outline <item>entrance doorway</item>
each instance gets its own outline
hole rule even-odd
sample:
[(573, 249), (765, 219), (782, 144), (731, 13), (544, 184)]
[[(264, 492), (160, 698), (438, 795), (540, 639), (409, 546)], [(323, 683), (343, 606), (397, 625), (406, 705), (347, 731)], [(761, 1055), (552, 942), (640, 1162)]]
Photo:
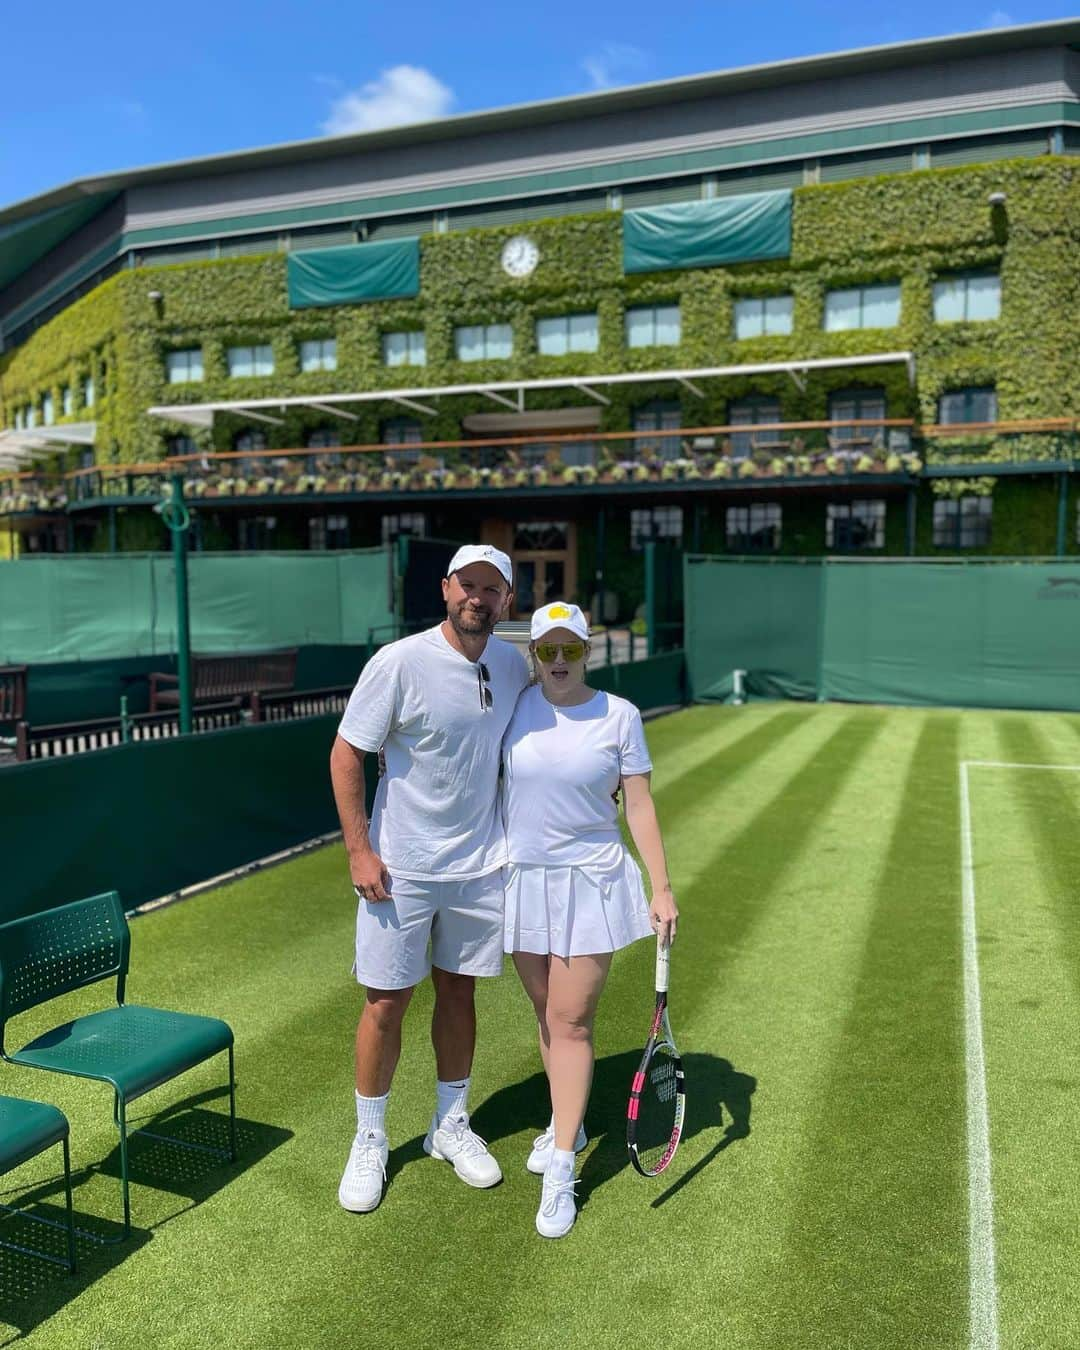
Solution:
[(482, 531), (483, 542), (490, 542), (510, 554), (515, 570), (515, 591), (512, 618), (526, 620), (536, 608), (559, 599), (573, 599), (577, 585), (576, 526), (574, 522), (546, 520), (486, 521)]

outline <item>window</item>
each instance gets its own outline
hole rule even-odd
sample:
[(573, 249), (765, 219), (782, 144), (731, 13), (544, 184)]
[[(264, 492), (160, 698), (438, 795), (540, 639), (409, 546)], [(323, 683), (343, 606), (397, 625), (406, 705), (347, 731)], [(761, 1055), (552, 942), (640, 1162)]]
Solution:
[(278, 519), (274, 516), (258, 516), (250, 519), (239, 519), (238, 524), (238, 544), (240, 549), (253, 551), (272, 547)]
[(95, 400), (95, 386), (93, 376), (86, 376), (82, 382), (82, 400), (84, 407), (88, 408), (94, 406)]
[(423, 331), (386, 332), (382, 338), (383, 361), (388, 367), (409, 365), (420, 366), (426, 365), (426, 346), (425, 335)]
[(194, 440), (186, 434), (178, 434), (167, 437), (165, 442), (166, 452), (169, 457), (186, 456), (198, 454), (198, 448)]
[(597, 352), (599, 343), (598, 315), (594, 313), (582, 313), (549, 318), (537, 319), (535, 327), (537, 348), (539, 355), (560, 356), (575, 352)]
[(25, 428), (25, 414), (23, 408), (16, 408), (14, 414), (14, 426), (17, 430)]
[[(676, 401), (662, 401), (658, 400), (635, 409), (633, 413), (633, 430), (645, 432), (676, 430), (682, 426), (681, 405)], [(634, 438), (633, 445), (636, 454), (651, 454), (664, 459), (677, 459), (681, 453), (681, 443), (679, 437), (648, 438), (650, 437)]]
[(941, 278), (933, 284), (933, 311), (935, 322), (984, 321), (997, 319), (1000, 315), (1000, 276), (995, 272), (959, 274)]
[[(419, 443), (424, 440), (423, 429), (418, 420), (409, 418), (392, 418), (382, 423), (380, 439), (385, 446), (406, 446)], [(395, 450), (387, 456), (395, 467), (419, 463), (421, 456), (420, 450)]]
[(55, 420), (55, 413), (54, 400), (51, 393), (46, 393), (42, 399), (42, 422), (44, 426), (50, 426), (54, 424)]
[(992, 423), (997, 421), (997, 404), (995, 388), (988, 387), (969, 387), (945, 393), (940, 396), (938, 418), (940, 424), (947, 425), (969, 423)]
[(301, 371), (305, 373), (317, 371), (335, 371), (337, 367), (336, 338), (302, 340), (299, 345), (300, 365)]
[(683, 531), (683, 510), (678, 505), (630, 510), (630, 542), (632, 551), (640, 551), (647, 540), (667, 540), (681, 546)]
[(825, 331), (842, 331), (856, 329), (893, 327), (898, 324), (900, 316), (900, 288), (897, 282), (828, 291), (826, 295), (824, 325)]
[(318, 551), (349, 548), (349, 521), (346, 515), (332, 515), (330, 516), (309, 518), (309, 549)]
[(422, 538), (426, 536), (427, 526), (426, 516), (421, 513), (401, 513), (403, 514), (383, 515), (381, 525), (381, 537), (384, 544), (389, 542), (400, 535), (408, 535), (414, 537)]
[(268, 446), (266, 433), (260, 429), (252, 428), (244, 428), (234, 435), (232, 444), (235, 452), (246, 453), (265, 450)]
[(858, 500), (845, 503), (831, 503), (827, 505), (826, 526), (826, 548), (831, 551), (848, 552), (883, 548), (886, 506), (883, 500)]
[(62, 415), (66, 417), (72, 414), (74, 404), (73, 391), (70, 385), (66, 385), (62, 388), (61, 395), (61, 401)]
[(534, 521), (518, 523), (514, 528), (514, 552), (557, 552), (566, 550), (569, 546), (569, 522)]
[(626, 345), (632, 348), (653, 346), (676, 345), (681, 341), (681, 320), (679, 304), (671, 305), (638, 306), (628, 309), (625, 316)]
[(793, 327), (793, 295), (777, 295), (740, 299), (736, 300), (734, 308), (735, 324), (735, 339), (740, 340), (754, 337), (791, 334)]
[(306, 433), (304, 443), (306, 448), (317, 449), (336, 448), (341, 445), (341, 439), (339, 431), (335, 428), (329, 427), (319, 427)]
[(776, 503), (757, 503), (746, 506), (728, 507), (726, 513), (726, 545), (729, 552), (740, 553), (775, 552), (780, 548), (782, 520), (781, 506)]
[[(866, 388), (834, 391), (829, 397), (829, 420), (835, 422), (866, 421), (871, 422), (884, 420), (886, 413), (886, 401), (884, 391), (880, 389)], [(860, 427), (844, 426), (832, 428), (829, 433), (830, 448), (855, 451), (880, 447), (884, 442), (884, 428), (871, 426)]]
[[(781, 407), (778, 399), (759, 396), (751, 396), (746, 398), (731, 401), (728, 406), (727, 420), (730, 426), (749, 426), (781, 422)], [(731, 451), (733, 459), (745, 459), (754, 448), (771, 449), (787, 449), (779, 431), (768, 431), (759, 433), (733, 433), (731, 440)]]
[(202, 348), (194, 348), (167, 352), (165, 359), (166, 371), (168, 383), (177, 384), (200, 382), (204, 379)]
[(989, 546), (991, 536), (992, 500), (989, 496), (975, 497), (968, 496), (957, 499), (939, 498), (934, 502), (933, 519), (933, 543), (935, 547), (963, 549)]
[(33, 405), (28, 405), (26, 409), (26, 425), (27, 429), (33, 429), (37, 427), (38, 423), (38, 413), (37, 408)]
[(504, 359), (511, 356), (513, 347), (512, 330), (510, 324), (490, 324), (477, 326), (463, 326), (455, 328), (454, 332), (456, 357), (462, 361), (472, 361), (488, 359)]
[(269, 344), (252, 346), (233, 347), (227, 348), (227, 356), (229, 375), (234, 378), (269, 376), (274, 372), (273, 349)]

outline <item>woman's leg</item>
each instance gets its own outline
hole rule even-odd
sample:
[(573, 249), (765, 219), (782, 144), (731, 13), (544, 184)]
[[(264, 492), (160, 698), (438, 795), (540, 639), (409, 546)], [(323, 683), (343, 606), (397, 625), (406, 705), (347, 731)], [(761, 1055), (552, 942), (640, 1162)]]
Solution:
[(532, 1003), (537, 1016), (540, 1052), (545, 1074), (549, 1076), (549, 1038), (546, 1016), (550, 956), (515, 951), (512, 958), (524, 988)]
[(546, 1065), (550, 1084), (555, 1124), (555, 1148), (572, 1152), (583, 1119), (592, 1081), (593, 1065), (592, 1029), (597, 1005), (609, 971), (612, 953), (601, 953), (567, 958), (551, 957), (547, 980), (546, 1025), (549, 1041)]

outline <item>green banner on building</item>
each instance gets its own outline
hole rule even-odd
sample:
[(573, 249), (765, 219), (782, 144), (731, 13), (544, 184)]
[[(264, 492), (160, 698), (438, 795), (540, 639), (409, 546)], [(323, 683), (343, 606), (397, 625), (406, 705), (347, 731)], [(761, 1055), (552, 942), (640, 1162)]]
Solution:
[(623, 244), (624, 272), (631, 273), (716, 266), (724, 264), (789, 257), (791, 251), (792, 225), (792, 192), (783, 190), (624, 211), (623, 216)]
[(407, 238), (289, 253), (287, 260), (288, 299), (290, 308), (340, 305), (416, 296), (419, 291), (419, 238)]
[(746, 563), (720, 557), (689, 556), (686, 561), (686, 649), (693, 698), (727, 700), (733, 695), (733, 672), (741, 669), (748, 694), (920, 705), (1080, 710), (1080, 560), (1055, 561), (881, 562), (830, 559), (813, 562)]

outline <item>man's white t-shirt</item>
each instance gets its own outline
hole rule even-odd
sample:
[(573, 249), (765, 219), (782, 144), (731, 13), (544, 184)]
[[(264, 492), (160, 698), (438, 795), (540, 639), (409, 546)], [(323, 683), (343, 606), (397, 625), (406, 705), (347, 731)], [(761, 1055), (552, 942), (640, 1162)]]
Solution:
[[(340, 737), (364, 752), (385, 751), (386, 771), (378, 786), (370, 826), (371, 843), (392, 875), (414, 880), (459, 879), (486, 875), (506, 862), (504, 835), (498, 807), (498, 776), (501, 742), (520, 692), (529, 682), (523, 654), (501, 639), (490, 637), (480, 661), (472, 662), (450, 645), (439, 626), (382, 647), (363, 669), (339, 726)], [(491, 707), (486, 707), (485, 688), (491, 692)], [(491, 678), (483, 681), (481, 664)]]
[(631, 702), (602, 691), (578, 706), (558, 707), (547, 700), (538, 684), (522, 694), (504, 741), (504, 812), (508, 857), (510, 863), (552, 866), (616, 866), (621, 859), (623, 847), (613, 795), (621, 777), (652, 771), (640, 713)]

